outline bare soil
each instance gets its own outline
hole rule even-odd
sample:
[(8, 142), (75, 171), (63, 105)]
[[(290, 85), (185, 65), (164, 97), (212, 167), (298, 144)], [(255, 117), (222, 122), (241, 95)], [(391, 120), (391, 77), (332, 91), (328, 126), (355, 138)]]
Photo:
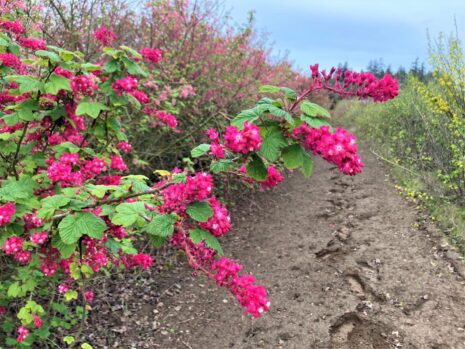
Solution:
[(191, 277), (191, 270), (173, 256), (169, 272), (132, 276), (123, 290), (120, 283), (105, 285), (109, 296), (95, 305), (90, 328), (98, 329), (88, 333), (89, 341), (97, 348), (162, 348), (166, 349), (247, 348), (414, 349), (448, 349), (465, 348), (465, 274), (462, 260), (427, 218), (397, 193), (384, 168), (369, 152), (362, 153), (367, 166), (365, 172), (355, 177), (342, 176), (336, 169), (322, 161), (316, 161), (313, 178), (306, 179), (296, 173), (274, 191), (262, 193), (239, 202), (235, 210), (235, 228), (223, 243), (227, 255), (237, 259), (268, 288), (272, 304), (269, 314), (255, 320), (243, 315), (241, 309), (225, 290), (217, 289), (208, 279)]

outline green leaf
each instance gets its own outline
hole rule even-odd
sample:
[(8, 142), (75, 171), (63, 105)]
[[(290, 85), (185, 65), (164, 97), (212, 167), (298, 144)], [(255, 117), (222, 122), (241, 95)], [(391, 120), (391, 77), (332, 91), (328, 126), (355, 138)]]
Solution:
[(63, 339), (64, 342), (69, 345), (73, 344), (75, 342), (75, 338), (71, 336), (65, 336)]
[(303, 162), (302, 166), (301, 171), (305, 177), (310, 177), (313, 171), (313, 161), (311, 157), (309, 156), (307, 152), (303, 152)]
[(296, 92), (293, 90), (287, 87), (280, 87), (281, 91), (284, 92), (285, 97), (291, 101), (295, 101), (296, 100), (298, 96)]
[(81, 101), (77, 107), (76, 111), (76, 115), (82, 115), (86, 114), (90, 116), (95, 119), (96, 118), (97, 118), (102, 110), (109, 110), (109, 107), (99, 102), (92, 102), (86, 97)]
[(293, 125), (295, 121), (294, 120), (293, 116), (289, 113), (275, 106), (270, 106), (269, 109), (269, 113), (276, 116), (280, 117), (286, 120), (289, 124)]
[(16, 113), (19, 117), (22, 120), (26, 121), (30, 121), (34, 120), (34, 112), (38, 110), (39, 108), (38, 102), (35, 100), (26, 100), (26, 101), (19, 104), (17, 110), (16, 108)]
[(208, 202), (204, 201), (202, 202), (195, 202), (191, 204), (188, 206), (186, 211), (189, 216), (196, 221), (203, 222), (207, 222), (209, 218), (213, 216), (213, 210)]
[(200, 243), (201, 241), (205, 241), (205, 244), (209, 247), (217, 251), (218, 251), (218, 255), (220, 256), (224, 254), (223, 250), (217, 238), (208, 232), (202, 229), (193, 229), (188, 232), (193, 243)]
[(69, 290), (64, 294), (65, 300), (69, 302), (69, 301), (74, 300), (78, 298), (78, 294), (76, 290)]
[(233, 168), (234, 164), (235, 163), (231, 160), (223, 159), (222, 160), (216, 161), (212, 161), (210, 165), (210, 169), (213, 173), (217, 174), (221, 172), (227, 171)]
[(172, 182), (175, 183), (186, 183), (187, 178), (186, 174), (182, 173), (176, 173), (178, 174), (173, 174), (172, 178)]
[(70, 202), (70, 198), (67, 197), (63, 195), (53, 195), (55, 196), (50, 196), (45, 198), (40, 201), (41, 206), (42, 206), (37, 213), (37, 217), (42, 218), (50, 219), (53, 215), (55, 211), (61, 207), (66, 205)]
[(13, 282), (9, 287), (7, 293), (8, 297), (12, 298), (16, 298), (16, 297), (20, 296), (21, 292), (21, 288), (19, 284), (19, 282)]
[(10, 81), (14, 81), (20, 85), (19, 90), (21, 94), (41, 89), (43, 85), (43, 83), (36, 78), (29, 76), (20, 75), (18, 76), (6, 76), (5, 79)]
[(68, 258), (76, 251), (77, 243), (69, 244), (65, 244), (61, 239), (60, 235), (55, 233), (52, 237), (52, 246), (56, 248), (59, 251), (62, 258)]
[(60, 57), (56, 54), (56, 53), (44, 50), (37, 50), (39, 51), (35, 51), (35, 53), (37, 56), (49, 59), (50, 61), (56, 63), (61, 61)]
[(3, 180), (0, 190), (0, 198), (5, 201), (13, 201), (23, 199), (30, 199), (33, 195), (34, 191), (37, 187), (37, 183), (29, 177), (25, 176), (18, 181), (14, 180)]
[(313, 128), (319, 128), (323, 126), (327, 126), (331, 127), (331, 126), (326, 120), (319, 118), (315, 117), (311, 117), (307, 116), (304, 114), (301, 115), (301, 120), (303, 121)]
[(240, 129), (242, 129), (244, 125), (244, 124), (247, 120), (250, 123), (252, 123), (262, 115), (263, 113), (264, 112), (260, 113), (260, 111), (261, 110), (253, 108), (255, 109), (250, 109), (244, 110), (237, 115), (231, 122), (231, 125), (235, 126)]
[(305, 100), (300, 104), (300, 108), (303, 114), (313, 117), (320, 117), (331, 118), (331, 116), (327, 110), (317, 104)]
[(294, 144), (282, 150), (282, 155), (284, 164), (287, 169), (295, 169), (303, 165), (303, 151), (300, 145), (301, 144)]
[(274, 162), (279, 158), (280, 152), (282, 148), (288, 145), (288, 142), (279, 129), (271, 128), (266, 134), (262, 143), (259, 153), (266, 158), (269, 162)]
[(136, 75), (140, 75), (146, 77), (147, 75), (147, 73), (136, 63), (132, 61), (125, 57), (123, 57), (122, 60), (125, 65), (127, 69), (129, 74)]
[(164, 215), (159, 215), (153, 218), (153, 220), (145, 227), (145, 231), (152, 235), (156, 235), (164, 238), (170, 236), (174, 231), (174, 225), (178, 219), (175, 214), (162, 214)]
[(67, 216), (58, 224), (58, 230), (61, 238), (64, 243), (70, 245), (78, 241), (81, 236), (86, 235), (96, 239), (101, 239), (105, 230), (107, 229), (106, 223), (100, 218), (89, 212), (78, 212), (74, 215)]
[(61, 90), (64, 90), (71, 91), (70, 84), (70, 80), (67, 78), (63, 76), (55, 74), (52, 74), (49, 79), (45, 84), (44, 88), (46, 93), (49, 93), (55, 95)]
[(191, 150), (191, 155), (193, 158), (197, 158), (207, 153), (210, 149), (210, 145), (208, 144), (200, 144), (200, 145)]
[(281, 91), (281, 88), (276, 86), (270, 85), (264, 85), (259, 87), (259, 93), (276, 93)]
[(81, 344), (81, 349), (93, 349), (93, 348), (90, 344), (86, 343), (82, 343), (84, 344)]
[(254, 154), (253, 156), (253, 160), (247, 164), (247, 175), (252, 178), (258, 181), (261, 181), (266, 180), (267, 176), (267, 169), (262, 159), (258, 156)]
[(116, 214), (112, 217), (111, 222), (116, 225), (121, 225), (125, 227), (128, 227), (135, 223), (140, 216), (140, 214), (145, 212), (145, 207), (144, 203), (139, 201), (140, 202), (126, 203), (122, 203), (116, 207)]

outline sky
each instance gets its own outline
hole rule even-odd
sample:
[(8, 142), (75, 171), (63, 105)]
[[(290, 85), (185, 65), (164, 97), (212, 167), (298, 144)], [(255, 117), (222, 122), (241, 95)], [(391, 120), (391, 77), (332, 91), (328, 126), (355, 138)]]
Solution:
[(307, 69), (309, 65), (317, 62), (323, 67), (330, 67), (346, 61), (352, 69), (366, 69), (370, 60), (382, 58), (386, 66), (390, 64), (394, 70), (403, 65), (407, 69), (418, 56), (421, 61), (427, 61), (428, 49), (427, 32), (433, 40), (441, 32), (448, 34), (455, 33), (455, 20), (458, 28), (459, 38), (465, 39), (465, 0), (224, 0), (224, 4), (229, 11), (233, 22), (244, 23), (250, 10), (255, 10), (256, 28), (267, 33), (268, 40), (272, 45), (275, 53), (288, 53), (289, 58), (297, 68)]

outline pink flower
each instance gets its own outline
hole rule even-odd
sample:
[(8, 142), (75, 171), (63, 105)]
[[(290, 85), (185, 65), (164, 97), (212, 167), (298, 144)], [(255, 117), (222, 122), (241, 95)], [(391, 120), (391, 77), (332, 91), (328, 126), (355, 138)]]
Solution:
[(67, 283), (63, 283), (58, 286), (58, 291), (60, 294), (64, 294), (69, 291), (69, 285)]
[(221, 159), (225, 157), (225, 152), (223, 148), (220, 144), (215, 143), (211, 143), (210, 146), (210, 151), (212, 155), (218, 159)]
[(43, 321), (37, 314), (32, 314), (34, 325), (36, 329), (40, 329), (42, 327)]
[(19, 57), (18, 57), (12, 53), (0, 53), (0, 62), (5, 66), (9, 67), (18, 71), (22, 69), (22, 63)]
[(115, 169), (122, 172), (126, 170), (127, 170), (127, 166), (124, 161), (120, 156), (114, 155), (113, 155), (110, 156), (111, 162), (110, 168)]
[(25, 30), (24, 26), (19, 22), (15, 22), (0, 20), (0, 27), (5, 30), (17, 35), (19, 35), (26, 31)]
[(150, 100), (148, 96), (142, 91), (136, 90), (128, 93), (133, 96), (135, 98), (142, 104), (146, 104), (150, 102)]
[(140, 51), (140, 52), (144, 59), (145, 59), (153, 63), (158, 63), (160, 60), (163, 54), (162, 50), (158, 49), (148, 48), (142, 48)]
[(28, 264), (32, 258), (32, 255), (30, 251), (19, 251), (15, 253), (14, 258), (16, 260), (20, 263), (24, 265)]
[(84, 296), (87, 302), (89, 302), (89, 303), (93, 301), (94, 297), (94, 292), (91, 290), (87, 290), (84, 292)]
[(12, 216), (14, 215), (16, 211), (16, 207), (14, 203), (10, 202), (9, 202), (4, 205), (0, 207), (0, 226), (8, 225), (11, 221)]
[(25, 327), (23, 326), (21, 326), (17, 329), (18, 337), (15, 339), (19, 342), (24, 342), (27, 338), (29, 334), (29, 330)]
[(245, 155), (252, 151), (257, 151), (261, 148), (262, 139), (260, 135), (260, 130), (257, 126), (246, 121), (244, 124), (244, 128), (240, 131), (234, 126), (229, 126), (224, 134), (225, 146), (232, 151), (236, 153), (241, 153)]
[(3, 250), (5, 254), (10, 255), (14, 254), (22, 250), (24, 241), (24, 239), (16, 236), (11, 236), (10, 238), (6, 239), (3, 246)]
[(221, 203), (214, 197), (212, 197), (208, 200), (214, 212), (213, 216), (206, 221), (208, 222), (200, 223), (199, 224), (200, 227), (207, 230), (215, 236), (218, 237), (222, 236), (228, 233), (231, 229), (231, 219), (229, 213), (225, 207), (221, 205)]
[(261, 182), (262, 187), (265, 188), (269, 188), (273, 187), (277, 185), (281, 182), (283, 181), (283, 177), (279, 171), (273, 166), (270, 166), (267, 171), (267, 178), (265, 181)]
[(37, 232), (33, 234), (32, 234), (30, 238), (31, 242), (37, 245), (42, 245), (47, 241), (48, 237), (48, 233), (46, 232)]
[(353, 175), (361, 172), (364, 165), (357, 153), (357, 148), (354, 136), (345, 130), (338, 128), (335, 133), (331, 133), (329, 127), (323, 125), (320, 129), (312, 128), (305, 124), (303, 124), (291, 132), (293, 137), (302, 141), (305, 148), (312, 151), (315, 154), (321, 155), (325, 160), (336, 165), (342, 173)]
[(46, 50), (46, 45), (44, 41), (40, 39), (32, 38), (28, 38), (20, 37), (18, 41), (20, 46), (33, 50)]
[(98, 89), (98, 85), (94, 83), (94, 79), (93, 76), (85, 75), (78, 75), (80, 76), (75, 76), (71, 78), (71, 88), (74, 94), (79, 94), (79, 93), (85, 96), (90, 96)]
[(118, 148), (122, 151), (126, 153), (127, 153), (131, 152), (132, 148), (131, 144), (128, 144), (130, 143), (124, 141), (120, 141), (117, 145)]
[(111, 46), (113, 43), (117, 38), (117, 37), (112, 30), (108, 29), (106, 26), (102, 25), (99, 29), (94, 32), (94, 35), (95, 39), (105, 46)]
[(138, 81), (136, 78), (129, 76), (126, 77), (121, 79), (119, 79), (112, 83), (112, 87), (118, 95), (121, 95), (123, 91), (129, 93), (135, 91), (138, 87)]

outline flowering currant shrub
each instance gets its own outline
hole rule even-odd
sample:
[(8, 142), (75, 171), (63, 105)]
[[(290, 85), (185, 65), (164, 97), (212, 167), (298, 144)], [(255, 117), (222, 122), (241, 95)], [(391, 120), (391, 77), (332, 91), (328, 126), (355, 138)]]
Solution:
[[(271, 304), (266, 289), (237, 262), (225, 256), (218, 240), (232, 229), (231, 217), (214, 187), (219, 177), (234, 176), (248, 183), (266, 188), (275, 186), (283, 180), (282, 171), (298, 169), (307, 177), (312, 173), (312, 155), (319, 156), (336, 165), (344, 174), (355, 175), (363, 169), (363, 163), (358, 156), (354, 136), (341, 129), (333, 130), (329, 124), (330, 113), (307, 99), (310, 93), (326, 88), (348, 96), (369, 97), (382, 102), (397, 95), (397, 83), (388, 77), (379, 81), (368, 76), (352, 74), (344, 78), (321, 72), (313, 66), (313, 83), (301, 96), (289, 88), (266, 85), (259, 90), (265, 96), (252, 108), (239, 113), (226, 130), (208, 129), (203, 136), (210, 141), (193, 148), (191, 158), (204, 158), (209, 167), (198, 172), (186, 170), (159, 171), (160, 179), (151, 183), (145, 176), (128, 173), (126, 162), (132, 150), (125, 133), (128, 112), (147, 109), (161, 123), (176, 129), (176, 119), (157, 105), (155, 98), (144, 85), (148, 73), (159, 60), (161, 54), (158, 50), (145, 48), (139, 52), (124, 46), (117, 48), (103, 47), (97, 63), (84, 62), (82, 53), (47, 45), (22, 25), (20, 3), (15, 7), (2, 9), (0, 40), (0, 127), (0, 346), (16, 347), (74, 345), (80, 342), (80, 328), (77, 323), (86, 319), (96, 296), (91, 287), (92, 278), (122, 269), (151, 269), (154, 257), (137, 248), (150, 242), (155, 248), (167, 244), (182, 251), (197, 274), (202, 274), (231, 293), (248, 314), (255, 317), (267, 312)], [(113, 37), (107, 28), (99, 28), (94, 37), (105, 46)]]

